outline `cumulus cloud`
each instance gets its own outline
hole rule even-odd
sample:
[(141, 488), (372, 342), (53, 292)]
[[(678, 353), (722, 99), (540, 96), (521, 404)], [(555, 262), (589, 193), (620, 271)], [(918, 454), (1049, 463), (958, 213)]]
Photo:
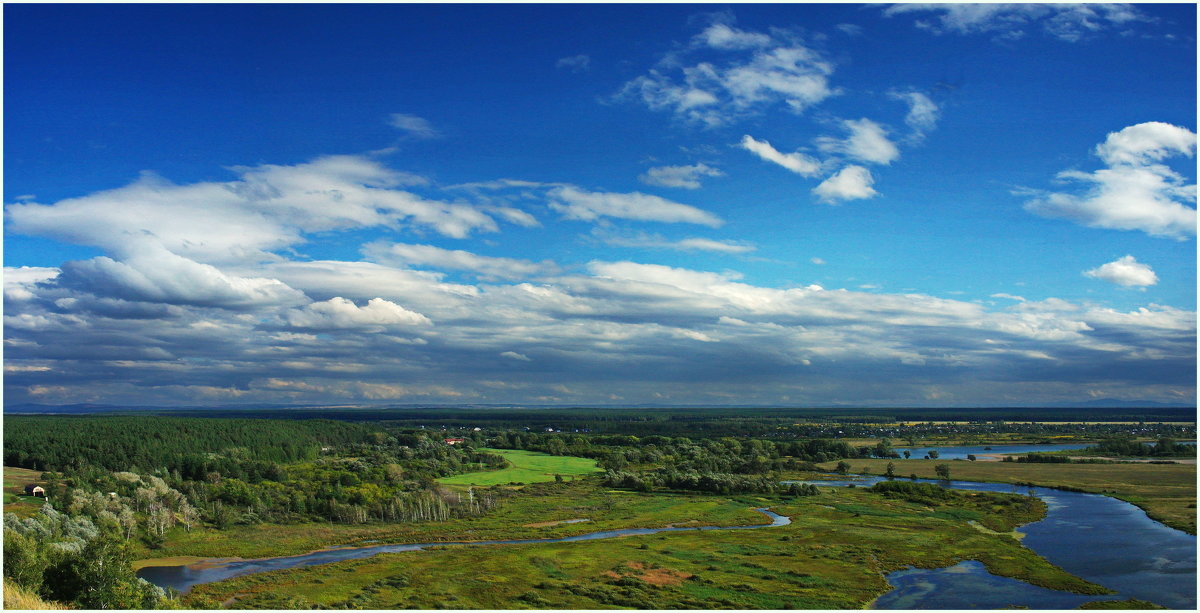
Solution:
[(10, 231), (100, 247), (121, 259), (130, 244), (147, 240), (156, 242), (172, 253), (210, 264), (275, 258), (269, 252), (304, 242), (306, 233), (386, 226), (426, 228), (454, 238), (498, 230), (494, 219), (475, 206), (430, 200), (398, 188), (425, 183), (421, 178), (384, 167), (374, 160), (356, 156), (326, 156), (307, 163), (291, 166), (270, 165), (232, 168), (240, 176), (234, 181), (176, 185), (150, 174), (128, 186), (63, 200), (53, 204), (23, 203), (7, 205), (6, 214)]
[(656, 186), (689, 189), (697, 189), (701, 187), (700, 178), (723, 176), (721, 171), (702, 163), (691, 165), (652, 167), (647, 172), (639, 176), (639, 180), (647, 184)]
[(808, 177), (813, 177), (819, 175), (821, 171), (821, 165), (817, 160), (798, 151), (786, 154), (779, 152), (767, 140), (759, 141), (748, 135), (744, 135), (740, 145), (744, 149), (764, 160), (777, 164), (795, 173)]
[(861, 161), (886, 165), (899, 158), (899, 149), (888, 139), (886, 129), (869, 119), (863, 118), (858, 120), (845, 120), (841, 122), (849, 135), (843, 139), (837, 139), (830, 137), (821, 137), (817, 139), (818, 146), (823, 152), (842, 154)]
[(938, 34), (949, 33), (960, 34), (995, 33), (999, 39), (1016, 39), (1025, 36), (1028, 29), (1038, 27), (1046, 34), (1066, 41), (1075, 42), (1088, 35), (1123, 27), (1135, 22), (1151, 20), (1130, 4), (1003, 4), (948, 3), (944, 4), (897, 4), (888, 6), (883, 13), (888, 16), (911, 13), (932, 15), (936, 20), (917, 19), (916, 26)]
[(1193, 157), (1196, 141), (1195, 134), (1185, 128), (1159, 122), (1149, 122), (1131, 126), (1110, 134), (1093, 152), (1108, 166), (1091, 173), (1072, 170), (1060, 172), (1057, 176), (1063, 182), (1077, 182), (1086, 186), (1082, 193), (1054, 192), (1033, 192), (1037, 197), (1025, 204), (1026, 210), (1042, 216), (1068, 219), (1089, 227), (1125, 230), (1139, 230), (1155, 236), (1169, 237), (1183, 240), (1196, 234), (1196, 185), (1159, 161), (1175, 155)]
[(389, 116), (388, 123), (391, 126), (400, 130), (409, 136), (421, 139), (428, 139), (440, 137), (440, 134), (428, 120), (414, 115), (398, 113), (394, 113)]
[(359, 307), (352, 301), (338, 296), (325, 301), (312, 303), (300, 308), (291, 309), (281, 314), (281, 319), (290, 327), (311, 330), (341, 330), (356, 329), (365, 330), (380, 329), (395, 326), (427, 326), (432, 323), (429, 318), (420, 313), (414, 312), (382, 298), (372, 298), (365, 306)]
[(403, 269), (370, 262), (349, 262), (332, 260), (301, 262), (277, 262), (263, 268), (264, 273), (302, 291), (314, 299), (323, 300), (335, 297), (346, 297), (361, 302), (377, 297), (403, 302), (421, 312), (461, 313), (469, 302), (481, 292), (473, 285), (443, 282), (441, 273)]
[(585, 71), (589, 69), (591, 58), (585, 54), (578, 55), (560, 58), (556, 63), (556, 67), (569, 70), (576, 73)]
[(53, 279), (58, 276), (60, 272), (58, 268), (20, 266), (22, 267), (5, 267), (3, 272), (4, 300), (28, 300), (34, 297), (33, 288), (39, 283)]
[(58, 286), (90, 293), (99, 296), (131, 301), (156, 302), (175, 305), (205, 306), (240, 309), (264, 306), (297, 304), (308, 301), (304, 294), (275, 279), (256, 277), (241, 277), (227, 274), (214, 266), (197, 262), (169, 252), (153, 242), (145, 242), (125, 260), (117, 261), (105, 256), (64, 263), (55, 282)]
[(460, 270), (473, 272), (485, 278), (501, 279), (524, 278), (542, 273), (555, 271), (557, 267), (551, 262), (536, 263), (532, 261), (510, 258), (481, 256), (464, 250), (451, 250), (429, 245), (377, 242), (364, 245), (362, 252), (369, 259), (384, 264), (406, 266), (426, 266), (446, 270)]
[[(806, 286), (783, 289), (751, 284), (735, 271), (704, 271), (633, 262), (591, 262), (585, 271), (528, 283), (485, 285), (448, 284), (437, 275), (367, 262), (270, 262), (262, 272), (320, 298), (310, 305), (266, 307), (252, 313), (182, 304), (173, 316), (137, 321), (86, 315), (70, 300), (50, 310), (44, 303), (75, 295), (44, 273), (29, 276), (51, 281), (26, 285), (34, 297), (11, 303), (6, 311), (6, 358), (14, 364), (38, 366), (6, 372), (7, 393), (14, 402), (38, 398), (67, 402), (88, 398), (139, 403), (312, 401), (421, 399), (442, 401), (511, 402), (553, 396), (580, 402), (602, 402), (616, 377), (624, 382), (622, 396), (652, 401), (654, 392), (669, 394), (674, 402), (703, 402), (712, 393), (746, 393), (760, 402), (778, 402), (790, 384), (797, 398), (818, 401), (907, 398), (907, 387), (915, 378), (977, 399), (999, 391), (1068, 399), (1081, 382), (1121, 386), (1158, 397), (1188, 390), (1188, 368), (1194, 375), (1195, 313), (1155, 305), (1127, 312), (1056, 300), (1022, 303), (993, 312), (978, 304), (911, 294), (884, 294)], [(873, 373), (878, 395), (860, 382), (864, 368)]]
[(690, 223), (719, 228), (724, 222), (716, 215), (692, 206), (674, 202), (660, 197), (637, 192), (627, 193), (593, 192), (573, 186), (564, 186), (549, 189), (550, 206), (561, 213), (565, 218), (587, 221), (594, 221), (605, 217), (643, 221), (654, 221), (668, 223)]
[(1155, 285), (1159, 280), (1156, 274), (1150, 266), (1139, 262), (1131, 255), (1127, 255), (1114, 261), (1084, 272), (1085, 276), (1102, 280), (1126, 287), (1145, 287)]
[[(618, 93), (617, 98), (639, 100), (652, 110), (671, 111), (682, 121), (712, 127), (727, 123), (737, 117), (757, 113), (780, 102), (794, 113), (800, 113), (834, 95), (837, 91), (827, 82), (834, 66), (818, 52), (794, 40), (782, 40), (763, 33), (741, 30), (725, 24), (714, 24), (695, 36), (687, 47), (666, 57), (646, 74), (627, 82)], [(721, 53), (724, 61), (685, 61), (688, 56)]]
[(835, 204), (841, 201), (870, 198), (878, 195), (877, 191), (873, 189), (874, 178), (866, 167), (852, 165), (843, 168), (817, 186), (811, 191), (824, 203)]
[(1096, 147), (1095, 153), (1110, 166), (1124, 164), (1138, 166), (1145, 166), (1177, 154), (1192, 157), (1196, 146), (1196, 135), (1188, 129), (1160, 122), (1148, 122), (1128, 127), (1118, 132), (1110, 133), (1104, 142)]

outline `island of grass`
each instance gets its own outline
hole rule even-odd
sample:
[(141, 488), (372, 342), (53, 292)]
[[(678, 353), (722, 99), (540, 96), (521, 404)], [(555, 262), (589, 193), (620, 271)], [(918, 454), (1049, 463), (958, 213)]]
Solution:
[(568, 478), (600, 472), (595, 460), (569, 456), (559, 456), (524, 450), (492, 449), (482, 449), (479, 451), (502, 456), (508, 462), (508, 466), (501, 469), (461, 474), (437, 479), (440, 484), (458, 486), (486, 486), (516, 483), (524, 484), (555, 481), (557, 477)]

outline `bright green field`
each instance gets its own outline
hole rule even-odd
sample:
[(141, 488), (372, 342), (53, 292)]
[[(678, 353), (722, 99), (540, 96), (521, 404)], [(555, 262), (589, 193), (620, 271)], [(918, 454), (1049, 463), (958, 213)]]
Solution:
[(462, 485), (485, 486), (513, 483), (532, 483), (554, 481), (557, 474), (564, 477), (591, 474), (599, 471), (595, 460), (568, 456), (555, 456), (537, 452), (518, 450), (482, 449), (481, 451), (501, 455), (511, 463), (511, 467), (498, 470), (463, 474), (438, 479), (439, 483), (450, 485)]

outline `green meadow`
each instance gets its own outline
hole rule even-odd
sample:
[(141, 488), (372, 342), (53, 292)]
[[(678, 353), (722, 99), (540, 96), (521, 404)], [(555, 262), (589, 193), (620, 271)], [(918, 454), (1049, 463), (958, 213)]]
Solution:
[(439, 483), (446, 485), (467, 486), (486, 486), (519, 483), (529, 484), (556, 480), (556, 476), (567, 478), (599, 472), (596, 462), (590, 459), (567, 456), (556, 456), (532, 451), (499, 449), (480, 449), (482, 451), (503, 456), (511, 464), (505, 469), (461, 474), (438, 479)]

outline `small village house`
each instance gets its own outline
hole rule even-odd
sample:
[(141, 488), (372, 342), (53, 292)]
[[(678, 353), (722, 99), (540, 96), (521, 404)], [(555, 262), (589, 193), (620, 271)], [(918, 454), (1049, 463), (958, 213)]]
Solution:
[(36, 496), (45, 498), (46, 494), (44, 488), (41, 486), (33, 484), (27, 484), (24, 488), (25, 494), (32, 496)]
[(465, 438), (445, 438), (444, 441), (447, 445), (453, 445), (460, 444), (465, 442)]

